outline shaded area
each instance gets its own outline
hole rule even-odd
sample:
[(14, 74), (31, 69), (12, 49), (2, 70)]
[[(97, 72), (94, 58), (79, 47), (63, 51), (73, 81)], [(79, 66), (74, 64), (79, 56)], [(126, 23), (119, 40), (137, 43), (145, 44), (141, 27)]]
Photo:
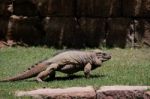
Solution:
[(150, 2), (147, 0), (88, 0), (0, 0), (0, 40), (8, 41), (11, 40), (15, 42), (20, 42), (25, 43), (28, 45), (45, 45), (49, 47), (53, 46), (57, 48), (71, 48), (98, 47), (102, 46), (107, 47), (119, 47), (123, 48), (128, 47), (137, 47), (150, 46), (150, 30), (149, 26), (150, 22), (149, 23), (150, 11)]
[[(59, 77), (55, 77), (55, 79), (50, 79), (50, 78), (45, 81), (51, 81), (56, 80), (60, 81), (67, 80), (71, 80), (85, 78), (85, 76), (83, 75), (69, 75), (71, 76)], [(90, 78), (86, 78), (88, 79), (97, 78), (101, 78), (107, 76), (105, 75), (91, 75)]]
[[(83, 75), (68, 75), (70, 76), (57, 77), (50, 79), (52, 78), (49, 78), (45, 79), (45, 82), (55, 81), (59, 81), (72, 80), (85, 78), (85, 76)], [(91, 75), (90, 78), (86, 78), (89, 79), (98, 78), (102, 78), (108, 76), (106, 75)], [(28, 80), (24, 80), (18, 81), (16, 82), (32, 82), (37, 81), (33, 78), (32, 78)], [(6, 81), (6, 83), (7, 83), (7, 82)]]

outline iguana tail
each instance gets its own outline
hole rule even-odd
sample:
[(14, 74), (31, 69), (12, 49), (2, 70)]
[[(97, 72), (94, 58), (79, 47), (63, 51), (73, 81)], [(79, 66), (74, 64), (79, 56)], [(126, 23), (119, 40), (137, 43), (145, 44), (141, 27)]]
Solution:
[(35, 65), (34, 65), (29, 68), (28, 69), (28, 70), (22, 73), (17, 75), (18, 76), (7, 78), (9, 79), (0, 80), (0, 82), (4, 82), (15, 81), (23, 80), (28, 78), (35, 77), (37, 74), (46, 69), (47, 65), (46, 63), (40, 63)]

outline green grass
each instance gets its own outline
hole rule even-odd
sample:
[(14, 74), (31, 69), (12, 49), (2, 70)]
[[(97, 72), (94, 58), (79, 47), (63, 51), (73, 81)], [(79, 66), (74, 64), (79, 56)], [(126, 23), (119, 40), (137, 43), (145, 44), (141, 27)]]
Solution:
[[(53, 88), (61, 87), (82, 86), (86, 86), (91, 85), (97, 88), (103, 85), (150, 85), (150, 49), (121, 49), (116, 48), (112, 49), (107, 49), (107, 53), (108, 52), (112, 54), (112, 58), (110, 61), (106, 62), (99, 68), (93, 71), (92, 72), (92, 77), (88, 79), (84, 78), (83, 72), (79, 72), (74, 75), (77, 75), (71, 78), (67, 78), (66, 75), (58, 72), (56, 76), (58, 77), (57, 80), (52, 81), (43, 83), (38, 83), (34, 81), (31, 79), (20, 81), (14, 82), (0, 83), (0, 99), (8, 99), (12, 98), (15, 91), (20, 90), (28, 90), (46, 87)], [(18, 47), (16, 48), (6, 48), (0, 49), (0, 79), (3, 79), (8, 77), (13, 76), (25, 70), (31, 65), (47, 57), (52, 57), (53, 53), (54, 53), (58, 50), (51, 48), (32, 47), (28, 48)]]

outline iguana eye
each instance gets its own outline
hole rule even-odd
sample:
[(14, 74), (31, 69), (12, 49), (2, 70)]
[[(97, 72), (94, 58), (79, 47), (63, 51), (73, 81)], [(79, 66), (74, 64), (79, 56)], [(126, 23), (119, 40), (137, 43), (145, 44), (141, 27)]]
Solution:
[(96, 55), (98, 59), (101, 59), (103, 55), (102, 54), (101, 52), (97, 53), (96, 54)]
[(101, 59), (101, 57), (99, 56), (96, 58)]
[(103, 52), (103, 56), (106, 56), (108, 54), (104, 53)]

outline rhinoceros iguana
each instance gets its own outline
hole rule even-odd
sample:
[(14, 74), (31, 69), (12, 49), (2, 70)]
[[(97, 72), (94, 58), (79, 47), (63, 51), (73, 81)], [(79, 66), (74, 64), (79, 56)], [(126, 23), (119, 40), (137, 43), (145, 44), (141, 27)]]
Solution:
[(54, 78), (55, 76), (55, 72), (57, 71), (62, 72), (67, 74), (71, 74), (75, 73), (79, 71), (84, 71), (85, 76), (88, 77), (90, 76), (90, 71), (94, 69), (101, 66), (103, 62), (108, 60), (112, 58), (111, 57), (110, 54), (103, 52), (100, 50), (81, 51), (72, 50), (71, 51), (67, 51), (63, 52), (57, 54), (51, 58), (47, 59), (32, 66), (26, 71), (14, 77), (8, 78), (9, 79), (0, 80), (0, 82), (16, 81), (25, 79), (33, 77), (36, 77), (36, 79), (38, 82), (42, 82), (46, 78), (51, 77), (49, 78)]

